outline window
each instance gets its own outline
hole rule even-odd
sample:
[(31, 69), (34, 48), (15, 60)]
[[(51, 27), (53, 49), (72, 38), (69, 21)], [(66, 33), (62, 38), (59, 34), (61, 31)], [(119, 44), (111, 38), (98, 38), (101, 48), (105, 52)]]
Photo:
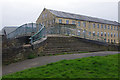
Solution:
[(111, 26), (111, 31), (113, 28), (113, 26)]
[(109, 36), (109, 31), (108, 33), (108, 38)]
[(106, 32), (104, 32), (105, 38), (106, 36)]
[(111, 44), (113, 42), (112, 38), (111, 40)]
[(111, 38), (113, 34), (112, 33), (111, 31)]
[(55, 23), (55, 19), (53, 19), (53, 23)]
[(110, 29), (109, 25), (108, 24), (108, 29)]
[(83, 32), (84, 36), (86, 33), (85, 29)]
[(86, 27), (86, 22), (83, 22), (83, 27)]
[(106, 25), (104, 25), (104, 29), (106, 29)]
[(105, 41), (106, 43), (106, 38), (104, 39)]
[(80, 26), (80, 22), (78, 22), (78, 26)]
[(101, 28), (102, 30), (103, 26), (101, 23)]
[(66, 24), (69, 24), (69, 20), (66, 20)]
[(89, 36), (91, 36), (91, 32), (89, 32)]
[(46, 19), (47, 17), (47, 12), (45, 15)]
[(72, 24), (75, 24), (75, 21), (72, 21)]
[(91, 24), (89, 22), (89, 30), (91, 28)]
[(93, 31), (93, 36), (95, 36), (95, 31)]
[(98, 37), (99, 36), (99, 32), (97, 32)]
[(99, 28), (99, 24), (97, 24), (97, 28)]
[(116, 43), (115, 39), (114, 38), (114, 43)]
[(78, 30), (78, 36), (80, 36), (80, 30)]
[(115, 34), (114, 32), (114, 36), (115, 38)]
[(93, 24), (93, 28), (95, 28), (95, 24)]
[(43, 20), (44, 18), (44, 13), (42, 16)]
[(103, 32), (101, 32), (101, 36), (103, 36)]
[(109, 38), (108, 40), (108, 44), (110, 42)]
[(117, 25), (117, 29), (118, 31), (118, 27)]
[(86, 33), (85, 29), (83, 32), (84, 33)]
[(114, 25), (114, 30), (116, 30), (116, 27)]
[(62, 19), (59, 19), (59, 23), (62, 23)]

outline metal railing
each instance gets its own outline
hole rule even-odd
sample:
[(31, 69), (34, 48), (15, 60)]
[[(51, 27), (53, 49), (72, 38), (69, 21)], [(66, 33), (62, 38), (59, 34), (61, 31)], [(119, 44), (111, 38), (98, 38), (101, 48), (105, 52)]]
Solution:
[(32, 44), (34, 42), (41, 39), (42, 37), (43, 39), (46, 35), (45, 26), (41, 25), (39, 26), (42, 26), (37, 33), (34, 34), (34, 35), (30, 37), (31, 41), (30, 43)]
[(64, 27), (57, 26), (55, 27), (51, 27), (46, 29), (46, 33), (49, 35), (50, 34), (58, 34), (68, 36), (73, 36), (87, 39), (92, 40), (94, 40), (102, 42), (106, 42), (104, 37), (99, 36), (86, 30), (76, 28), (72, 28)]
[(63, 26), (65, 27), (58, 26), (50, 27), (45, 28), (45, 26), (42, 26), (39, 31), (30, 38), (31, 39), (31, 43), (35, 42), (36, 41), (41, 39), (42, 38), (43, 38), (48, 35), (55, 35), (53, 34), (57, 35), (56, 34), (60, 35), (69, 36), (73, 36), (87, 39), (92, 40), (100, 41), (101, 42), (105, 42), (105, 38), (94, 34), (89, 32), (89, 31), (81, 29), (75, 28), (71, 28)]
[(22, 36), (30, 36), (34, 34), (35, 32), (36, 34), (36, 24), (34, 23), (27, 23), (29, 24), (25, 24), (19, 27), (15, 30), (7, 35), (8, 40), (9, 39), (16, 38)]

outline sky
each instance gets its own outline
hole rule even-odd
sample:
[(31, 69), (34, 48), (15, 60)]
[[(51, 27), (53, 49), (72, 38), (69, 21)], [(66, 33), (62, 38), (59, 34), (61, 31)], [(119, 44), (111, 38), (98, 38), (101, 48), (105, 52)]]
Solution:
[(52, 9), (55, 10), (68, 12), (77, 14), (89, 16), (105, 19), (114, 21), (118, 21), (118, 1), (120, 0), (0, 0), (0, 30), (4, 27), (7, 26), (18, 26), (22, 25), (26, 23), (32, 22), (36, 22), (37, 19), (44, 8)]

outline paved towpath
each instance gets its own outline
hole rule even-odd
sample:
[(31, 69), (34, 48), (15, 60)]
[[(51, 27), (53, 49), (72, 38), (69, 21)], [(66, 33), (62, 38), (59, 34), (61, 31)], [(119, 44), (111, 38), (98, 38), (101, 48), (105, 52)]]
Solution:
[(66, 59), (66, 60), (79, 58), (93, 56), (102, 56), (114, 54), (120, 53), (120, 52), (112, 51), (102, 51), (104, 52), (99, 52), (87, 53), (73, 54), (60, 55), (54, 56), (47, 56), (39, 57), (32, 59), (27, 60), (15, 63), (9, 64), (11, 65), (3, 66), (2, 70), (3, 70), (2, 74), (3, 72), (3, 75), (10, 73), (12, 73), (26, 69), (33, 67), (36, 67), (48, 64), (49, 63), (56, 62), (61, 60)]

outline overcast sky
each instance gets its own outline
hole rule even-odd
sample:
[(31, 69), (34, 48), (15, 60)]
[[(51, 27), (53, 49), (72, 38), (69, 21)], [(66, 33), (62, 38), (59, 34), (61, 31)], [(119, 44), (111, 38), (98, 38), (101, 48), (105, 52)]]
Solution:
[(2, 0), (0, 6), (0, 12), (3, 12), (1, 13), (0, 14), (0, 29), (6, 26), (19, 26), (23, 24), (31, 22), (35, 22), (39, 16), (42, 11), (44, 7), (49, 9), (53, 9), (55, 10), (68, 12), (78, 14), (90, 16), (106, 19), (114, 21), (118, 21), (118, 1), (120, 0)]

